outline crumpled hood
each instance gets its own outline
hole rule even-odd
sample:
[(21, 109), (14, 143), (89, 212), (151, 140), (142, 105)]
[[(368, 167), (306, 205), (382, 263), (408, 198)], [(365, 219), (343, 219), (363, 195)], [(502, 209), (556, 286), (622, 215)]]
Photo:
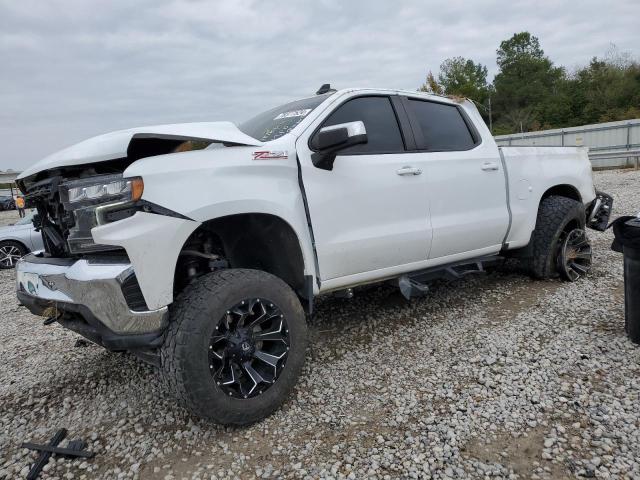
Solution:
[(247, 135), (238, 129), (236, 125), (230, 122), (199, 122), (141, 127), (116, 131), (91, 138), (59, 151), (43, 159), (21, 173), (17, 179), (25, 178), (45, 170), (60, 167), (87, 164), (127, 157), (127, 152), (132, 140), (139, 138), (156, 138), (172, 140), (205, 140), (251, 146), (259, 146), (263, 143)]

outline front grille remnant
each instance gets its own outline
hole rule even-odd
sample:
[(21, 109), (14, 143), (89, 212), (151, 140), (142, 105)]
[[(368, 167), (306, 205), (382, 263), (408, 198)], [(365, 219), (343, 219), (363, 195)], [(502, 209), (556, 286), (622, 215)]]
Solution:
[(35, 228), (41, 232), (46, 252), (55, 257), (64, 257), (68, 255), (68, 246), (66, 240), (69, 228), (73, 225), (73, 216), (66, 212), (60, 200), (59, 187), (63, 179), (61, 176), (54, 176), (30, 185), (26, 192), (25, 199), (27, 208), (35, 208), (37, 212), (33, 221)]
[(26, 188), (25, 199), (28, 207), (38, 209), (33, 221), (36, 229), (41, 232), (45, 249), (48, 254), (57, 258), (78, 256), (87, 254), (118, 250), (121, 247), (95, 244), (90, 230), (97, 225), (95, 210), (96, 204), (85, 204), (71, 205), (68, 199), (68, 190), (70, 186), (79, 183), (94, 183), (106, 178), (110, 179), (118, 175), (111, 175), (92, 176), (81, 179), (70, 179), (59, 175), (50, 177), (30, 185)]

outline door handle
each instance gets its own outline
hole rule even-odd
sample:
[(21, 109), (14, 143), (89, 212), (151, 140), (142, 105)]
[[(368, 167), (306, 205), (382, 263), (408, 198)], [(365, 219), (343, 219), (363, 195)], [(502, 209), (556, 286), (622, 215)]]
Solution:
[(482, 165), (481, 169), (484, 171), (495, 171), (499, 169), (499, 167), (497, 163), (491, 162), (486, 162)]
[(397, 170), (396, 173), (401, 176), (410, 175), (420, 175), (422, 172), (422, 170), (418, 168), (409, 166), (405, 166)]

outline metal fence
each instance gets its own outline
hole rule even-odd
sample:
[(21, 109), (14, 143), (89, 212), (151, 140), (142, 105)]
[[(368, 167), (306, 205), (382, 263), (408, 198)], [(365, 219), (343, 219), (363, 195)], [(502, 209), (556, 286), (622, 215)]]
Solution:
[(640, 161), (640, 119), (629, 120), (596, 124), (567, 128), (498, 136), (495, 137), (497, 144), (503, 146), (589, 146), (589, 156), (594, 169), (609, 168), (639, 167)]

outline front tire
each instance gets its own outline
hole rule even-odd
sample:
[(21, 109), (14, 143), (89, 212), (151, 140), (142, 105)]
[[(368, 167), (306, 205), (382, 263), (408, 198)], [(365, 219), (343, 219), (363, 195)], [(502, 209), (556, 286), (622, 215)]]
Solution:
[(274, 412), (285, 400), (293, 388), (304, 364), (307, 342), (307, 330), (304, 312), (296, 295), (286, 283), (271, 274), (256, 270), (230, 269), (207, 274), (188, 286), (172, 306), (170, 323), (165, 341), (161, 349), (161, 368), (166, 381), (184, 406), (197, 415), (221, 424), (245, 425), (262, 419)]
[[(585, 208), (580, 202), (569, 198), (557, 196), (550, 196), (542, 200), (539, 208), (535, 228), (531, 238), (531, 256), (525, 259), (525, 266), (530, 275), (538, 279), (547, 279), (557, 277), (559, 273), (559, 259), (564, 239), (573, 231), (577, 229), (585, 230)], [(588, 242), (585, 235), (584, 239)]]

